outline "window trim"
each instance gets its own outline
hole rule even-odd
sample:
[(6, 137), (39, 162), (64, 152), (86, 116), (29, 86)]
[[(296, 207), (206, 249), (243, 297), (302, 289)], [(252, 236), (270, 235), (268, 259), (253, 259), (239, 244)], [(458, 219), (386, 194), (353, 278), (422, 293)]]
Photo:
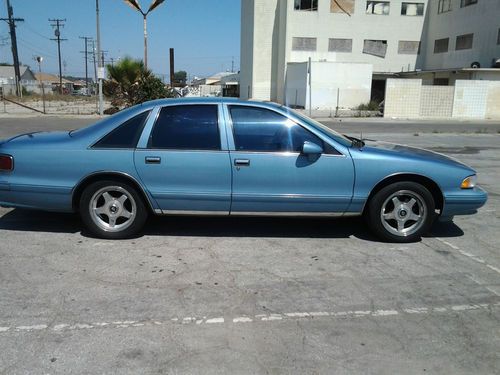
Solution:
[(231, 137), (229, 148), (230, 146), (230, 152), (235, 152), (257, 154), (263, 154), (284, 155), (288, 156), (293, 155), (301, 155), (301, 152), (291, 151), (260, 151), (238, 150), (236, 149), (234, 125), (230, 110), (230, 107), (249, 107), (267, 110), (284, 117), (311, 133), (330, 146), (336, 153), (331, 154), (321, 153), (322, 157), (347, 157), (339, 148), (336, 143), (315, 129), (291, 117), (286, 113), (280, 111), (266, 106), (262, 106), (257, 103), (239, 103), (224, 103), (225, 110), (226, 122), (229, 131), (227, 135)]
[[(452, 1), (450, 0), (439, 0), (437, 14), (441, 14), (449, 12), (453, 10), (452, 3)], [(448, 6), (446, 10), (445, 9), (444, 5), (445, 5), (444, 1), (447, 1)]]
[[(134, 150), (138, 149), (142, 138), (142, 136), (149, 121), (152, 116), (153, 110), (150, 108), (140, 112), (129, 118), (108, 132), (90, 145), (87, 149), (98, 150)], [(122, 127), (125, 123), (134, 118), (145, 113), (145, 112), (149, 112), (149, 113), (144, 120), (142, 126), (141, 124), (141, 129), (135, 147), (97, 147), (95, 146), (105, 138)]]
[[(224, 141), (225, 133), (221, 128), (224, 120), (221, 111), (221, 107), (220, 103), (204, 103), (200, 102), (186, 103), (177, 103), (162, 105), (155, 108), (156, 112), (154, 119), (151, 124), (148, 123), (147, 129), (143, 129), (143, 136), (144, 136), (147, 131), (147, 137), (140, 139), (138, 145), (145, 141), (144, 147), (136, 147), (145, 150), (151, 150), (163, 152), (227, 152), (228, 150)], [(170, 107), (178, 107), (181, 106), (215, 106), (217, 110), (217, 130), (219, 138), (219, 149), (197, 149), (175, 148), (163, 148), (151, 147), (151, 142), (155, 126), (163, 109)]]

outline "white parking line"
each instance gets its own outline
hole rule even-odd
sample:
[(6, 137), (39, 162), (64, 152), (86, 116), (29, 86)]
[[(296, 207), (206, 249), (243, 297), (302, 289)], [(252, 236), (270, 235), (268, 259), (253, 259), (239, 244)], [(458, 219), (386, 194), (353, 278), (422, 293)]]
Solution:
[(457, 251), (462, 255), (463, 255), (476, 262), (484, 265), (490, 269), (500, 274), (500, 269), (487, 263), (485, 260), (480, 257), (460, 249), (459, 247), (446, 241), (441, 238), (435, 237), (435, 239), (446, 245), (451, 248)]
[(13, 332), (26, 332), (43, 331), (60, 332), (76, 330), (134, 328), (148, 326), (156, 326), (169, 324), (192, 325), (223, 324), (247, 324), (251, 323), (264, 322), (263, 324), (271, 324), (265, 322), (275, 322), (297, 320), (311, 320), (328, 318), (332, 319), (339, 318), (343, 319), (350, 318), (360, 319), (365, 318), (384, 318), (394, 316), (399, 316), (421, 314), (441, 314), (450, 313), (454, 314), (467, 311), (490, 310), (500, 307), (500, 301), (493, 303), (488, 303), (427, 307), (418, 307), (404, 308), (400, 310), (390, 309), (365, 310), (326, 312), (327, 311), (305, 312), (292, 312), (280, 314), (273, 313), (271, 314), (243, 315), (227, 320), (223, 317), (216, 317), (212, 318), (202, 317), (195, 317), (173, 318), (164, 321), (154, 320), (142, 321), (134, 320), (87, 323), (76, 323), (72, 324), (62, 323), (56, 324), (49, 326), (45, 324), (10, 326), (0, 326), (0, 334), (7, 334)]

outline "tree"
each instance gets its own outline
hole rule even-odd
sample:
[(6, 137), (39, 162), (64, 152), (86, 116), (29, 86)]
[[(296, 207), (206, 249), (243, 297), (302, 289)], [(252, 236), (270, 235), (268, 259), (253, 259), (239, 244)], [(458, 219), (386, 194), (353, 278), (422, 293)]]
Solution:
[(178, 71), (174, 73), (174, 85), (176, 85), (185, 86), (187, 81), (187, 72), (185, 71)]
[(172, 91), (166, 89), (162, 81), (153, 75), (152, 71), (145, 69), (143, 62), (129, 57), (125, 57), (115, 64), (107, 66), (109, 79), (104, 82), (104, 94), (112, 98), (112, 105), (118, 108), (132, 106), (150, 100), (170, 97), (174, 97)]

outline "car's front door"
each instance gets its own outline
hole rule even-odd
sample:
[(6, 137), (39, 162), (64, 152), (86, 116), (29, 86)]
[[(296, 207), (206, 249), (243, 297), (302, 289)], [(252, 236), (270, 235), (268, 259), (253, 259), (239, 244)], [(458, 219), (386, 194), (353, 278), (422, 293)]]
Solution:
[(231, 168), (224, 127), (220, 126), (219, 104), (184, 104), (165, 106), (159, 112), (156, 122), (144, 131), (150, 133), (149, 137), (142, 137), (138, 148), (135, 153), (135, 165), (142, 182), (164, 213), (213, 213), (228, 214), (230, 209), (231, 191)]
[[(252, 213), (318, 213), (332, 214), (345, 212), (351, 200), (354, 181), (354, 168), (350, 157), (339, 152), (329, 144), (298, 123), (281, 114), (267, 108), (247, 105), (229, 105), (226, 112), (230, 119), (235, 149), (230, 151), (233, 171), (233, 190), (231, 214)], [(322, 147), (323, 153), (315, 155), (302, 153), (304, 142)]]

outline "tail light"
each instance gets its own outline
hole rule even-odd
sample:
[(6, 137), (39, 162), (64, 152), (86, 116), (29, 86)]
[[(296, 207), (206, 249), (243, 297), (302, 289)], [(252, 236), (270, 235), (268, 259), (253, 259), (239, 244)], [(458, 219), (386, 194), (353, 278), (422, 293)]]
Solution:
[(14, 168), (14, 161), (12, 156), (8, 155), (0, 155), (0, 171), (12, 171)]

